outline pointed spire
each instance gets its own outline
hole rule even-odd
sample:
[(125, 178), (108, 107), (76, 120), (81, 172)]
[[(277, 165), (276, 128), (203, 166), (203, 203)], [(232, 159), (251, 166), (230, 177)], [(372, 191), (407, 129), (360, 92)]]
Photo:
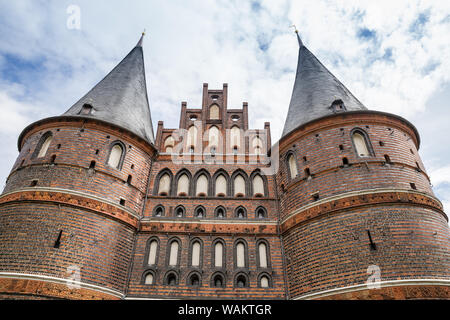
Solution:
[(298, 33), (296, 27), (295, 30), (299, 44), (299, 51), (297, 69), (295, 81), (288, 112), (283, 131), (282, 138), (286, 135), (301, 125), (321, 117), (332, 114), (336, 112), (335, 105), (340, 101), (343, 108), (337, 111), (367, 110), (367, 108), (323, 65), (304, 45)]
[(122, 127), (134, 133), (149, 142), (154, 144), (154, 136), (150, 111), (147, 94), (142, 43), (144, 32), (138, 43), (120, 63), (107, 75), (99, 82), (84, 96), (63, 114), (67, 115), (91, 118), (102, 120)]
[(143, 43), (143, 39), (145, 35), (145, 28), (144, 31), (143, 31), (139, 40), (137, 44), (136, 43), (136, 47), (142, 47)]

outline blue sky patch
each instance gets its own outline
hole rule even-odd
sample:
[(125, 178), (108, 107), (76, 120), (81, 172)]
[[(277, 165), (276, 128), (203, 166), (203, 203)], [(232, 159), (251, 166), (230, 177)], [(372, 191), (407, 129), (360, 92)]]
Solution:
[(370, 40), (375, 38), (376, 36), (376, 32), (367, 28), (361, 28), (363, 29), (359, 29), (357, 36), (362, 39), (366, 40)]

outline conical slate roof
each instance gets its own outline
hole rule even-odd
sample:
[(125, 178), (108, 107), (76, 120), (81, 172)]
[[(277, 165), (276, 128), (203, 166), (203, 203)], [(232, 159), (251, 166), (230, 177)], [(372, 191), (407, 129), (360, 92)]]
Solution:
[(332, 103), (337, 100), (342, 100), (345, 107), (345, 111), (363, 110), (367, 109), (308, 49), (303, 44), (297, 33), (300, 48), (299, 52), (297, 70), (294, 86), (287, 116), (284, 127), (282, 137), (301, 125), (321, 117), (335, 113), (333, 106), (331, 107)]
[[(142, 42), (142, 36), (138, 43), (124, 59), (107, 75), (98, 83), (84, 96), (69, 109), (63, 115), (77, 116), (97, 119), (114, 124), (129, 130), (150, 143), (154, 143), (154, 137), (146, 86)], [(85, 104), (92, 106), (92, 111), (88, 113), (82, 110)]]

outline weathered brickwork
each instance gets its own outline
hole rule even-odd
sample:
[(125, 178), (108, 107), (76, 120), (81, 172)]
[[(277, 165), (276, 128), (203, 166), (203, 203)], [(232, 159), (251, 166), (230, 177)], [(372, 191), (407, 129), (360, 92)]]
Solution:
[[(445, 282), (450, 280), (450, 235), (447, 216), (442, 212), (442, 204), (434, 197), (429, 180), (417, 151), (418, 137), (413, 128), (397, 118), (374, 112), (362, 112), (327, 117), (299, 128), (280, 142), (280, 170), (277, 176), (281, 210), (281, 230), (285, 247), (287, 280), (290, 298), (332, 299), (399, 299), (422, 298), (448, 298), (448, 291)], [(367, 268), (373, 265), (379, 267), (382, 285), (395, 281), (411, 281), (408, 285), (368, 290), (365, 284), (371, 274)], [(366, 133), (370, 156), (358, 157), (351, 133), (356, 128)], [(414, 280), (433, 279), (444, 283), (429, 290), (416, 285), (413, 291)], [(290, 154), (294, 153), (299, 175), (292, 178), (286, 158)], [(306, 176), (304, 168), (309, 168), (311, 177)], [(338, 292), (347, 288), (345, 293)], [(343, 162), (344, 156), (349, 162)]]
[[(192, 232), (188, 234), (145, 233), (139, 235), (136, 245), (136, 253), (133, 265), (133, 270), (129, 290), (129, 295), (134, 296), (160, 297), (165, 296), (194, 299), (200, 298), (267, 299), (284, 299), (284, 281), (280, 243), (279, 237), (275, 234), (261, 236), (259, 235), (237, 234), (231, 237), (229, 232), (209, 234)], [(167, 245), (172, 238), (177, 238), (181, 240), (181, 253), (179, 266), (174, 267), (168, 266)], [(202, 243), (201, 266), (195, 268), (190, 266), (188, 245), (195, 239), (200, 239)], [(245, 241), (248, 258), (247, 267), (243, 268), (235, 267), (234, 251), (236, 242), (241, 240)], [(257, 259), (257, 242), (261, 240), (266, 240), (270, 249), (270, 258), (267, 268), (260, 268)], [(156, 266), (149, 266), (145, 259), (148, 255), (148, 239), (159, 239), (159, 252)], [(214, 267), (214, 242), (218, 240), (222, 240), (225, 245), (225, 253), (224, 268), (218, 268)], [(164, 285), (164, 277), (171, 271), (175, 271), (178, 276), (178, 286), (174, 287)], [(238, 274), (244, 274), (248, 276), (249, 284), (247, 288), (236, 288), (235, 279)], [(187, 280), (192, 272), (198, 272), (201, 276), (201, 287), (192, 287)], [(261, 288), (258, 282), (259, 275), (266, 275), (270, 277), (272, 284), (270, 288)], [(156, 276), (155, 283), (151, 285), (144, 284), (144, 275), (149, 271), (154, 271)], [(213, 276), (218, 273), (224, 276), (224, 287), (218, 288), (214, 287)]]
[[(8, 183), (4, 192), (30, 187), (33, 180), (37, 180), (37, 187), (52, 187), (72, 190), (103, 198), (118, 204), (121, 198), (125, 200), (124, 206), (138, 213), (142, 206), (142, 199), (145, 193), (151, 160), (151, 156), (134, 144), (130, 138), (126, 140), (121, 137), (109, 133), (104, 129), (100, 131), (100, 127), (91, 128), (86, 125), (81, 128), (72, 123), (66, 123), (55, 128), (44, 128), (27, 137), (18, 158), (8, 179)], [(124, 160), (120, 170), (109, 166), (107, 162), (112, 144), (116, 141), (122, 141), (126, 147)], [(45, 156), (38, 158), (36, 154), (36, 148), (43, 134), (51, 132), (53, 136), (52, 142)], [(91, 161), (95, 161), (95, 167), (90, 169)], [(53, 162), (51, 160), (52, 156), (56, 156)], [(131, 176), (131, 181), (127, 182), (129, 176)]]
[[(147, 140), (126, 129), (102, 120), (67, 115), (41, 120), (25, 128), (19, 138), (19, 153), (0, 199), (0, 299), (319, 299), (430, 299), (449, 298), (450, 268), (450, 234), (447, 217), (439, 200), (434, 196), (429, 179), (418, 153), (420, 142), (416, 129), (405, 120), (394, 115), (366, 110), (338, 113), (308, 122), (284, 135), (278, 145), (271, 147), (270, 124), (266, 122), (263, 129), (248, 129), (248, 103), (243, 103), (242, 109), (227, 109), (227, 84), (220, 90), (212, 90), (204, 83), (201, 108), (187, 108), (187, 103), (182, 102), (179, 128), (165, 128), (162, 121), (158, 122), (156, 138)], [(368, 266), (380, 268), (381, 288), (367, 289)], [(176, 149), (177, 134), (186, 133), (194, 124), (198, 131), (188, 143), (182, 142), (183, 149)], [(80, 268), (80, 277), (75, 288), (67, 284), (74, 266)], [(211, 149), (209, 135), (214, 126), (220, 136), (215, 149)], [(216, 193), (216, 179), (224, 176), (223, 192)], [(49, 134), (52, 138), (44, 155), (38, 157)], [(279, 165), (275, 175), (264, 174), (265, 170)], [(234, 127), (239, 128), (238, 140), (229, 132)], [(354, 131), (362, 137), (357, 148)], [(183, 192), (178, 194), (178, 184), (183, 186)], [(293, 176), (293, 165), (299, 175)]]
[[(42, 275), (65, 279), (69, 277), (68, 271), (71, 266), (80, 267), (81, 282), (111, 289), (122, 293), (125, 288), (127, 271), (131, 257), (133, 243), (134, 229), (122, 223), (86, 210), (82, 210), (72, 206), (62, 205), (56, 203), (35, 201), (18, 201), (20, 202), (3, 203), (0, 207), (0, 279), (2, 272), (12, 272), (36, 275)], [(60, 246), (55, 249), (55, 244), (61, 231)]]

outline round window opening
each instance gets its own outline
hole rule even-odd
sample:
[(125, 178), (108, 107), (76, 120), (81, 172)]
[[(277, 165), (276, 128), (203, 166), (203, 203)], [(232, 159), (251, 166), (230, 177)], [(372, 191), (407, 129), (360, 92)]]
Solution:
[(237, 115), (232, 115), (231, 117), (232, 121), (237, 121), (241, 118)]

